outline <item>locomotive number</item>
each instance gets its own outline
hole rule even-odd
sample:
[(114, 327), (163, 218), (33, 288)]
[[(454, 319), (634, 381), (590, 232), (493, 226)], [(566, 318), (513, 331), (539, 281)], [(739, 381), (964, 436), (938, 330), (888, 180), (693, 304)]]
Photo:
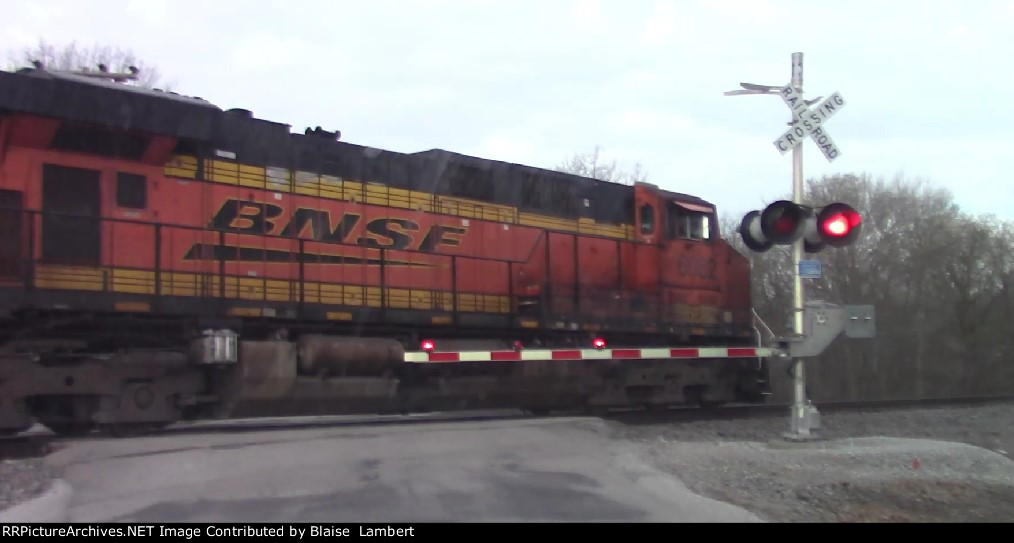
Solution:
[(703, 258), (684, 255), (677, 258), (677, 270), (680, 275), (694, 277), (711, 280), (717, 280), (717, 264), (715, 258)]

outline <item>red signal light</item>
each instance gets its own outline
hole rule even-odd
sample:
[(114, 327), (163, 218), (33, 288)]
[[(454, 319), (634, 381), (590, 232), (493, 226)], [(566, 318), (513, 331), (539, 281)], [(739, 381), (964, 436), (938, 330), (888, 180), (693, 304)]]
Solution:
[(796, 221), (789, 217), (782, 216), (776, 219), (775, 219), (772, 226), (775, 233), (782, 236), (791, 235), (796, 226)]
[(765, 238), (774, 244), (779, 245), (791, 244), (802, 236), (808, 216), (808, 212), (804, 207), (789, 201), (781, 200), (773, 203), (765, 208), (760, 215), (760, 227)]
[(435, 343), (431, 340), (423, 340), (420, 345), (422, 350), (428, 352), (432, 352), (435, 348)]
[(605, 348), (606, 344), (605, 340), (601, 338), (594, 338), (592, 342), (593, 347), (596, 349), (601, 349)]
[(842, 236), (847, 234), (850, 227), (847, 218), (842, 214), (837, 214), (832, 217), (826, 222), (823, 225), (824, 233), (833, 236)]
[(858, 236), (862, 220), (861, 215), (847, 204), (835, 203), (822, 209), (817, 218), (818, 230), (822, 238), (826, 240), (829, 245), (836, 247), (843, 247), (852, 243)]

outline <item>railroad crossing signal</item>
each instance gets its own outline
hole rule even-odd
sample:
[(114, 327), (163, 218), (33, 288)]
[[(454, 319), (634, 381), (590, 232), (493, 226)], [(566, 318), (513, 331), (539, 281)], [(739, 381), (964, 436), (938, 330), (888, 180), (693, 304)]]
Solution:
[(844, 99), (838, 91), (826, 99), (811, 110), (801, 96), (790, 84), (779, 89), (779, 94), (793, 113), (793, 126), (773, 143), (782, 154), (801, 144), (804, 138), (809, 135), (817, 145), (830, 163), (842, 154), (822, 125), (847, 104)]
[[(830, 163), (842, 154), (823, 126), (846, 102), (837, 92), (811, 110), (809, 106), (814, 102), (802, 100), (803, 74), (803, 52), (792, 53), (792, 71), (789, 85), (779, 87), (746, 83), (741, 83), (742, 90), (726, 91), (727, 96), (747, 94), (779, 94), (792, 112), (791, 128), (773, 142), (782, 155), (793, 149), (793, 202), (777, 201), (763, 211), (752, 211), (745, 216), (740, 226), (740, 233), (745, 244), (754, 251), (766, 251), (776, 244), (795, 244), (792, 256), (795, 276), (793, 282), (793, 328), (796, 339), (812, 335), (813, 331), (807, 332), (805, 318), (810, 318), (804, 305), (803, 279), (805, 275), (813, 276), (815, 271), (810, 265), (803, 266), (802, 251), (814, 253), (822, 250), (825, 245), (840, 247), (851, 244), (858, 237), (861, 225), (861, 215), (846, 204), (836, 203), (817, 210), (803, 206), (802, 140), (809, 135)], [(811, 439), (810, 428), (819, 426), (819, 413), (806, 398), (803, 357), (826, 346), (811, 344), (804, 347), (797, 346), (790, 354), (795, 358), (793, 381), (793, 406), (790, 416), (790, 431), (785, 437), (794, 441)], [(857, 338), (872, 331), (872, 314), (860, 308), (847, 310), (850, 322), (871, 321), (852, 330)], [(844, 325), (845, 319), (839, 310), (820, 312), (814, 318), (824, 329), (826, 339), (830, 330), (837, 336), (841, 328), (823, 326), (829, 314)]]
[(745, 245), (753, 251), (765, 252), (775, 245), (791, 245), (803, 237), (804, 249), (807, 253), (819, 253), (825, 246), (844, 247), (853, 243), (859, 236), (862, 220), (861, 215), (849, 205), (842, 203), (835, 203), (816, 209), (782, 200), (773, 203), (762, 211), (751, 211), (742, 220), (739, 231)]

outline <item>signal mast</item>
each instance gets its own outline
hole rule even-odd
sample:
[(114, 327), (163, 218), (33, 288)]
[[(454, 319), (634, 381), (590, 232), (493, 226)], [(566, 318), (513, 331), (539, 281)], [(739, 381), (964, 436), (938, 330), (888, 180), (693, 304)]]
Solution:
[[(765, 252), (775, 245), (791, 245), (793, 264), (793, 326), (796, 340), (804, 335), (803, 253), (817, 253), (826, 246), (843, 247), (853, 243), (859, 235), (862, 223), (860, 213), (845, 203), (835, 203), (816, 209), (803, 204), (802, 143), (806, 137), (811, 137), (830, 163), (842, 155), (823, 125), (846, 104), (844, 98), (837, 92), (821, 102), (819, 98), (809, 101), (803, 99), (803, 52), (792, 53), (792, 70), (790, 84), (783, 86), (775, 86), (741, 83), (742, 88), (726, 92), (726, 96), (757, 94), (778, 94), (791, 110), (790, 128), (773, 142), (782, 155), (792, 149), (793, 167), (793, 200), (774, 202), (762, 211), (752, 211), (745, 216), (740, 227), (740, 233), (745, 244), (753, 251)], [(794, 362), (794, 402), (790, 418), (790, 430), (785, 437), (792, 440), (812, 440), (811, 426), (819, 413), (806, 398), (803, 358), (796, 358)]]

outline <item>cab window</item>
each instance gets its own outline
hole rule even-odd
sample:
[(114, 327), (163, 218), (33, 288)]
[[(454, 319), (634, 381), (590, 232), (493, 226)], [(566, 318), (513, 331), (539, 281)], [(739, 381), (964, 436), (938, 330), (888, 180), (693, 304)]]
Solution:
[(655, 229), (654, 209), (650, 204), (646, 204), (641, 207), (641, 233), (647, 235), (654, 233)]
[(671, 202), (667, 206), (667, 234), (670, 239), (710, 240), (710, 214), (688, 209)]

